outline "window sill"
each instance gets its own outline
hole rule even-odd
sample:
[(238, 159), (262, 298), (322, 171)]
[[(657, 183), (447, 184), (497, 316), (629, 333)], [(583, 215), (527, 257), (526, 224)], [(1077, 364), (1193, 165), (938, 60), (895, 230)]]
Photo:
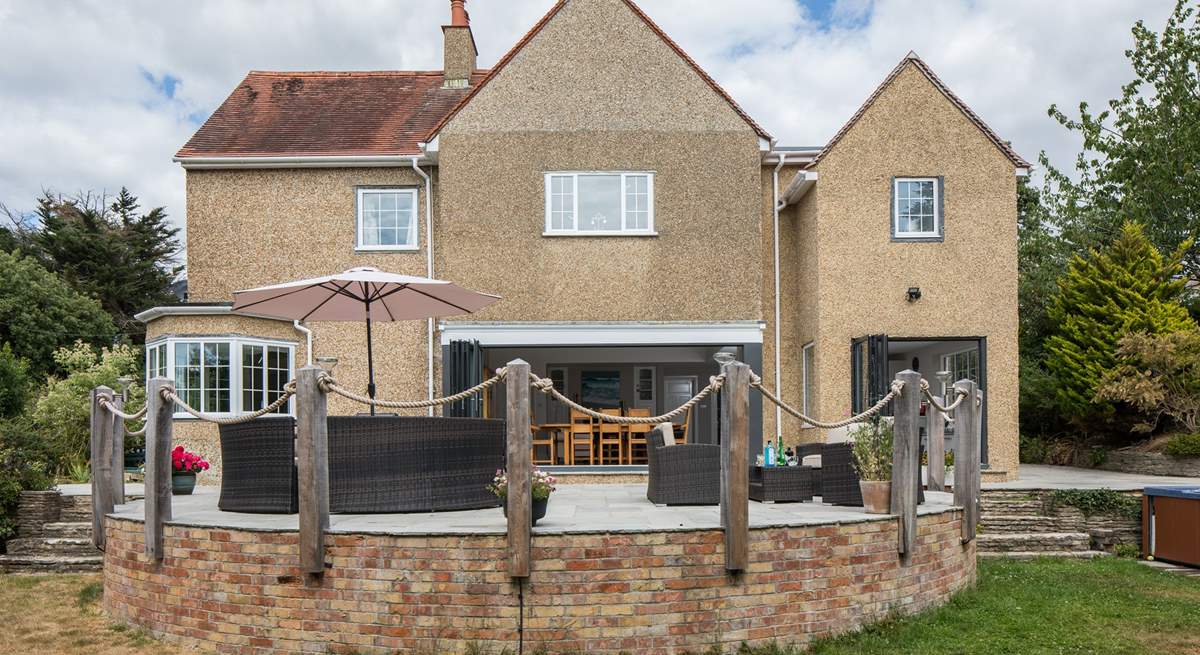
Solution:
[(543, 231), (542, 237), (658, 237), (657, 231), (568, 231)]
[(891, 235), (891, 242), (908, 242), (919, 243), (944, 242), (944, 235), (930, 235), (921, 235), (907, 236)]
[(359, 253), (397, 253), (420, 252), (420, 246), (386, 246), (382, 247), (372, 246), (354, 246), (354, 252)]

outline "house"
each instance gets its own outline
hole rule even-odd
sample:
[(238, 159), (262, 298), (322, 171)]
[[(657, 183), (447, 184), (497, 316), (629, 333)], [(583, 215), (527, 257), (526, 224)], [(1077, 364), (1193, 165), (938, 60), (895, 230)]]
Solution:
[[(345, 323), (300, 324), (231, 314), (229, 303), (235, 290), (366, 266), (450, 280), (504, 298), (476, 315), (426, 322), (378, 323), (375, 335), (379, 397), (409, 399), (457, 391), (518, 356), (583, 404), (666, 410), (694, 394), (717, 369), (713, 354), (730, 351), (762, 374), (766, 384), (819, 418), (839, 418), (871, 405), (897, 370), (915, 368), (941, 390), (935, 371), (975, 378), (986, 392), (985, 459), (989, 478), (1014, 477), (1017, 469), (1017, 345), (1016, 186), (1030, 167), (913, 54), (907, 55), (828, 144), (818, 147), (782, 147), (630, 0), (561, 0), (492, 69), (480, 69), (465, 1), (452, 0), (442, 72), (250, 72), (176, 156), (187, 176), (189, 304), (147, 309), (149, 374), (170, 377), (193, 406), (209, 412), (245, 412), (271, 402), (310, 354), (338, 359), (333, 375), (345, 383), (366, 383), (364, 327)], [(821, 440), (822, 432), (764, 405), (752, 395), (752, 444), (781, 433), (788, 443)], [(215, 431), (180, 414), (175, 438), (219, 462)], [(715, 440), (716, 405), (705, 401), (689, 419), (689, 439)], [(565, 410), (540, 398), (533, 411), (538, 422), (565, 422)], [(331, 413), (360, 411), (333, 397)], [(496, 411), (494, 398), (473, 411)]]

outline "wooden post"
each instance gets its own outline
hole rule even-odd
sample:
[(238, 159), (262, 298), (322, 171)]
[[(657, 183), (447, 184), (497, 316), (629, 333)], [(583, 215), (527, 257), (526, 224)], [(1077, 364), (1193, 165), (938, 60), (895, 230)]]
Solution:
[[(927, 487), (929, 491), (941, 492), (945, 490), (945, 414), (931, 404), (926, 414), (928, 425), (927, 429), (928, 443)], [(945, 405), (943, 398), (934, 395), (933, 401), (940, 405)]]
[(748, 510), (749, 446), (749, 399), (750, 367), (743, 363), (734, 361), (721, 366), (726, 378), (720, 393), (721, 411), (721, 484), (720, 509), (721, 525), (724, 531), (725, 567), (727, 571), (744, 571), (748, 565), (749, 533)]
[(300, 368), (297, 377), (296, 404), (299, 522), (299, 558), (302, 572), (314, 576), (324, 575), (325, 567), (325, 533), (329, 525), (329, 488), (327, 420), (327, 395), (319, 386), (319, 379), (324, 370), (320, 367), (310, 365)]
[[(112, 492), (112, 503), (117, 504), (125, 504), (124, 456), (125, 420), (112, 413), (111, 439), (112, 445), (111, 474)], [(122, 394), (115, 394), (111, 402), (117, 410), (124, 411), (125, 402)]]
[(511, 578), (528, 578), (531, 567), (531, 517), (532, 509), (531, 482), (532, 474), (529, 363), (517, 358), (506, 365), (505, 385), (507, 394), (506, 413), (507, 439), (507, 520), (508, 570)]
[(162, 398), (163, 389), (174, 389), (173, 383), (165, 378), (158, 377), (150, 380), (147, 386), (146, 470), (144, 484), (145, 554), (150, 561), (161, 561), (163, 557), (163, 524), (172, 518), (172, 462), (171, 457), (174, 402)]
[(920, 468), (919, 451), (919, 415), (922, 393), (920, 388), (921, 374), (911, 370), (904, 370), (897, 374), (896, 379), (904, 384), (902, 390), (892, 402), (894, 417), (893, 464), (891, 495), (891, 512), (897, 515), (899, 524), (898, 551), (906, 561), (911, 557), (916, 543), (918, 494), (917, 489)]
[(111, 435), (113, 415), (102, 406), (102, 401), (111, 401), (114, 395), (113, 390), (105, 386), (100, 386), (93, 389), (91, 396), (90, 441), (91, 502), (92, 510), (92, 544), (102, 551), (105, 546), (105, 535), (104, 516), (113, 511), (112, 484), (112, 439)]
[(976, 383), (967, 378), (954, 383), (955, 392), (968, 394), (954, 411), (956, 440), (954, 475), (954, 503), (964, 508), (961, 536), (962, 543), (968, 543), (975, 538), (979, 519), (980, 474), (980, 419), (982, 407), (976, 405), (978, 391)]

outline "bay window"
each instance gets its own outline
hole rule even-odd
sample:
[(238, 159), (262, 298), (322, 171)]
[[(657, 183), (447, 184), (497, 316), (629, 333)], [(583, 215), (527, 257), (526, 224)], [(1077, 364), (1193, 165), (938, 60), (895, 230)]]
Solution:
[(653, 172), (556, 172), (545, 174), (545, 235), (654, 235)]
[[(146, 372), (148, 377), (165, 377), (174, 380), (177, 395), (190, 406), (202, 412), (218, 414), (235, 414), (259, 410), (277, 400), (284, 392), (284, 386), (294, 377), (294, 345), (286, 342), (274, 342), (262, 339), (197, 337), (193, 338), (169, 338), (148, 344), (146, 350)], [(282, 414), (291, 413), (291, 401), (275, 412)], [(177, 410), (177, 419), (191, 416)]]

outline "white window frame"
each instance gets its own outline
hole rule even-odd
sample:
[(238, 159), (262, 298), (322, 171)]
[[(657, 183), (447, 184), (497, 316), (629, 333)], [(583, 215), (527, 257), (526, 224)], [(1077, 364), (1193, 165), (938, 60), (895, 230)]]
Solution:
[[(802, 356), (801, 361), (802, 367), (802, 410), (805, 415), (812, 416), (812, 399), (810, 396), (810, 379), (815, 380), (815, 371), (809, 371), (809, 353), (812, 353), (811, 357), (815, 368), (815, 342), (809, 342), (802, 347)], [(801, 427), (810, 428), (815, 427), (805, 421)]]
[[(145, 371), (151, 375), (149, 350), (166, 345), (166, 378), (174, 384), (175, 378), (175, 351), (177, 344), (199, 343), (203, 354), (204, 344), (230, 344), (230, 412), (214, 412), (195, 408), (217, 416), (235, 416), (251, 410), (244, 410), (242, 406), (242, 345), (264, 347), (264, 359), (266, 347), (286, 348), (288, 352), (288, 379), (295, 379), (296, 355), (296, 343), (288, 341), (256, 338), (217, 336), (199, 336), (192, 337), (169, 337), (156, 339), (146, 344)], [(294, 399), (289, 399), (284, 411), (269, 416), (294, 415)], [(177, 410), (172, 417), (176, 419), (195, 419), (190, 414)], [(204, 366), (201, 362), (201, 384), (200, 389), (204, 389)]]
[[(355, 226), (356, 251), (418, 251), (420, 247), (420, 218), (418, 213), (419, 201), (417, 188), (360, 187), (356, 189)], [(382, 194), (392, 193), (410, 196), (412, 215), (409, 230), (410, 243), (404, 244), (378, 245), (365, 245), (363, 216), (364, 194)]]
[[(892, 228), (893, 238), (898, 240), (911, 239), (938, 239), (942, 237), (941, 194), (939, 180), (935, 177), (895, 177), (893, 181), (892, 198)], [(933, 189), (933, 214), (934, 222), (932, 231), (910, 232), (900, 230), (900, 198), (899, 189), (902, 182), (932, 183)]]
[[(544, 229), (543, 236), (656, 236), (655, 225), (655, 173), (651, 171), (554, 171), (544, 173)], [(620, 195), (621, 201), (621, 230), (579, 230), (580, 221), (579, 208), (579, 179), (580, 175), (605, 175), (622, 177)], [(572, 180), (573, 218), (571, 229), (552, 228), (552, 179), (558, 177), (567, 177)], [(647, 182), (647, 226), (643, 229), (627, 229), (627, 185), (629, 177), (644, 177)]]
[(951, 360), (957, 356), (969, 354), (973, 352), (976, 353), (975, 373), (977, 378), (981, 376), (980, 372), (979, 351), (978, 347), (971, 347), (942, 354), (940, 358), (941, 370), (952, 372), (951, 379), (943, 385), (942, 395), (944, 399), (948, 399), (951, 395), (951, 391), (954, 384), (959, 379), (954, 377), (954, 372)]

